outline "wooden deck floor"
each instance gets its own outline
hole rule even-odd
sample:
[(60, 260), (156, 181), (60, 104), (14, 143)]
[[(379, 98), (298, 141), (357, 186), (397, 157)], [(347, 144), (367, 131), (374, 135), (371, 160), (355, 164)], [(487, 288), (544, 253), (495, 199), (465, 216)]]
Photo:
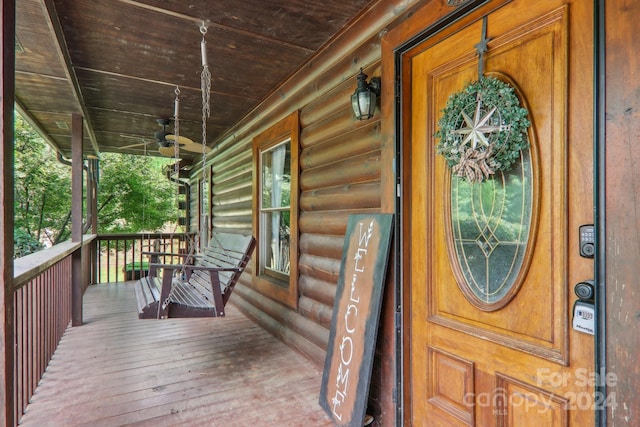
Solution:
[(327, 426), (334, 425), (318, 405), (321, 371), (304, 358), (241, 314), (233, 307), (228, 306), (226, 318), (138, 320), (132, 283), (90, 286), (84, 298), (84, 325), (68, 329), (20, 424), (25, 427), (124, 426)]

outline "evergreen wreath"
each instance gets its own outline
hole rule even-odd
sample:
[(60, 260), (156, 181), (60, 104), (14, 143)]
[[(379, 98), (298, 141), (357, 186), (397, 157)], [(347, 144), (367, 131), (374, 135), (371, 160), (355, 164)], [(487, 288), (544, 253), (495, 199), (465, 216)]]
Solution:
[(527, 117), (528, 111), (521, 106), (513, 87), (495, 77), (481, 77), (480, 79), (467, 85), (462, 91), (452, 94), (448, 99), (442, 116), (438, 123), (438, 129), (434, 135), (438, 141), (435, 148), (437, 154), (442, 155), (453, 173), (471, 182), (480, 182), (499, 171), (508, 171), (520, 157), (520, 151), (527, 148), (529, 144), (527, 133), (530, 122)]

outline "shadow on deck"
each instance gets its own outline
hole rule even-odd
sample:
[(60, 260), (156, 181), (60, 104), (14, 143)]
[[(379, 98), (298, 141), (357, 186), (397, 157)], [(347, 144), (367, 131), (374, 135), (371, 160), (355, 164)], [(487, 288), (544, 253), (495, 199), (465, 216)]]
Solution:
[(126, 283), (91, 285), (84, 296), (84, 325), (67, 330), (21, 422), (21, 426), (222, 426), (328, 426), (333, 425), (318, 404), (321, 371), (302, 356), (258, 326), (229, 304), (224, 318), (138, 320), (133, 285)]

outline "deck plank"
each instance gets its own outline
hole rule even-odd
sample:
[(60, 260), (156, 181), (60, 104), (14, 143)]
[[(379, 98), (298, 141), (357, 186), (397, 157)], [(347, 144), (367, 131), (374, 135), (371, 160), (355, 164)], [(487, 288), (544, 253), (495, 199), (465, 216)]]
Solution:
[(230, 304), (224, 318), (209, 318), (146, 320), (138, 319), (133, 283), (93, 285), (85, 293), (83, 311), (85, 323), (66, 332), (20, 423), (24, 427), (61, 426), (215, 426), (329, 426), (334, 425), (318, 404), (321, 373), (313, 364), (251, 321)]

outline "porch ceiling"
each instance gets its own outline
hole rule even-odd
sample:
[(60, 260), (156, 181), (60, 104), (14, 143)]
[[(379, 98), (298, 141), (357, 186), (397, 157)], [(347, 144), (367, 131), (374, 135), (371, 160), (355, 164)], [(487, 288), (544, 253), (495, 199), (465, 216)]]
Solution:
[[(17, 4), (16, 31), (16, 100), (18, 108), (65, 157), (71, 156), (71, 113), (81, 113), (85, 117), (84, 156), (107, 152), (144, 154), (146, 141), (148, 155), (159, 155), (153, 133), (162, 129), (155, 121), (159, 118), (173, 118), (176, 85), (180, 87), (180, 135), (202, 142), (202, 104), (200, 90), (201, 61), (200, 48), (200, 25), (204, 20), (208, 28), (206, 36), (209, 68), (212, 75), (211, 113), (207, 123), (207, 143), (210, 147), (300, 67), (353, 19), (369, 6), (372, 0), (242, 0), (191, 0), (187, 2), (179, 0), (20, 0)], [(182, 151), (182, 157), (188, 160), (198, 155)], [(166, 130), (173, 132), (173, 123)]]

